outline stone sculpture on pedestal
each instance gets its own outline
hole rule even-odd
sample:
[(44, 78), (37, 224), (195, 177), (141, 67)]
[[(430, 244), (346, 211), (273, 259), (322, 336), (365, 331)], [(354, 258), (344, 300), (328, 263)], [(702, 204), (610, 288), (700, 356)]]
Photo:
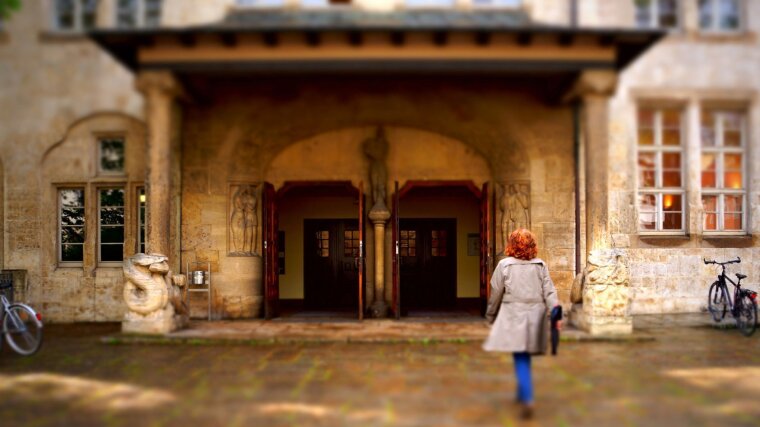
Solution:
[(185, 295), (187, 289), (185, 275), (173, 275), (168, 266), (168, 257), (161, 254), (145, 254), (139, 253), (125, 260), (123, 269), (126, 280), (123, 293), (127, 309), (122, 326), (123, 332), (132, 333), (155, 334), (163, 334), (185, 327), (188, 321), (188, 310)]

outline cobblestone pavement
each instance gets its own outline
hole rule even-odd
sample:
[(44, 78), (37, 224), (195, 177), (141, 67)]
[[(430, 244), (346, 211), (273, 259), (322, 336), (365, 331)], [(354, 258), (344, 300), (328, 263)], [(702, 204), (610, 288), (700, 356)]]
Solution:
[(657, 338), (652, 341), (591, 342), (563, 342), (559, 356), (534, 359), (538, 418), (525, 424), (516, 421), (517, 411), (512, 402), (515, 386), (510, 355), (484, 353), (477, 342), (449, 343), (305, 343), (245, 345), (108, 345), (100, 342), (100, 337), (118, 332), (118, 325), (52, 325), (45, 330), (46, 343), (37, 355), (25, 358), (15, 356), (5, 345), (0, 355), (0, 425), (5, 426), (492, 426), (760, 426), (760, 333), (746, 339), (733, 329), (715, 329), (695, 322), (636, 320), (641, 329)]

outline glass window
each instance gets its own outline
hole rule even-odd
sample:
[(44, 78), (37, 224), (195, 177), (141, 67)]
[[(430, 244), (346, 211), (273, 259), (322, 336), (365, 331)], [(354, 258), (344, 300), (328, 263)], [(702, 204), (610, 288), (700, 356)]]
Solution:
[(116, 21), (117, 27), (122, 28), (149, 27), (155, 27), (160, 25), (162, 5), (162, 0), (118, 0), (116, 14), (117, 12)]
[(518, 7), (522, 5), (522, 0), (472, 0), (472, 5), (475, 7), (510, 7), (514, 8)]
[(699, 11), (700, 29), (707, 31), (735, 31), (740, 29), (741, 23), (741, 11), (742, 5), (739, 0), (699, 0)]
[(125, 200), (123, 188), (99, 189), (98, 208), (98, 221), (99, 225), (98, 244), (99, 262), (122, 262), (123, 258), (125, 211)]
[(125, 147), (124, 138), (101, 138), (99, 141), (99, 171), (105, 173), (112, 173), (119, 174), (124, 172)]
[(417, 247), (417, 239), (416, 230), (400, 230), (399, 237), (399, 255), (405, 257), (415, 257), (417, 253), (416, 251)]
[(56, 30), (69, 31), (79, 31), (91, 29), (95, 27), (97, 20), (97, 16), (98, 0), (55, 0), (54, 7), (54, 22)]
[(455, 4), (455, 0), (405, 0), (406, 6), (411, 8), (418, 7), (445, 8), (452, 8)]
[(746, 194), (746, 169), (745, 114), (740, 111), (718, 110), (703, 110), (701, 120), (701, 186), (704, 215), (703, 229), (708, 232), (741, 232), (746, 230), (746, 210), (745, 206)]
[(634, 0), (636, 11), (636, 23), (639, 28), (674, 28), (678, 26), (678, 17), (679, 13), (677, 0)]
[(317, 231), (315, 235), (316, 239), (316, 250), (317, 256), (322, 257), (330, 257), (330, 238), (328, 230), (323, 230), (321, 231)]
[(638, 112), (638, 147), (637, 151), (639, 227), (640, 231), (666, 231), (677, 232), (684, 231), (685, 218), (684, 201), (684, 188), (682, 134), (683, 115), (681, 109), (640, 108)]
[(147, 202), (147, 195), (144, 187), (138, 187), (138, 210), (137, 214), (138, 222), (137, 245), (138, 253), (145, 253), (146, 243), (146, 224)]
[(83, 250), (85, 239), (85, 196), (83, 188), (58, 189), (59, 203), (59, 261), (66, 263), (72, 262), (80, 264), (83, 260)]

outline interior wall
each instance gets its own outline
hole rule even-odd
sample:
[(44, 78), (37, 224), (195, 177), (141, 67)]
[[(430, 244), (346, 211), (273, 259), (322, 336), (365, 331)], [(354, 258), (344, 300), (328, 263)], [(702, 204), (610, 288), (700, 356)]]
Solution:
[(399, 204), (400, 218), (456, 218), (456, 242), (457, 298), (475, 298), (479, 297), (480, 260), (479, 255), (469, 256), (467, 249), (467, 234), (479, 234), (479, 206), (475, 197), (454, 196), (450, 197), (431, 197), (411, 195), (401, 199)]
[[(280, 299), (303, 299), (304, 291), (304, 219), (353, 219), (358, 220), (358, 209), (357, 198), (349, 196), (335, 197), (285, 197), (279, 203), (279, 230), (285, 233), (285, 274), (280, 275)], [(368, 229), (365, 221), (365, 236)]]

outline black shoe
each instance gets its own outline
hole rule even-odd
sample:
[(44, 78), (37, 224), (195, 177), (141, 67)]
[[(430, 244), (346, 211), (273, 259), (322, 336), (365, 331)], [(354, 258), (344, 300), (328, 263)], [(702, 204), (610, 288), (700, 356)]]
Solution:
[(520, 416), (521, 419), (526, 420), (532, 419), (534, 416), (534, 405), (531, 403), (522, 403), (521, 405)]

